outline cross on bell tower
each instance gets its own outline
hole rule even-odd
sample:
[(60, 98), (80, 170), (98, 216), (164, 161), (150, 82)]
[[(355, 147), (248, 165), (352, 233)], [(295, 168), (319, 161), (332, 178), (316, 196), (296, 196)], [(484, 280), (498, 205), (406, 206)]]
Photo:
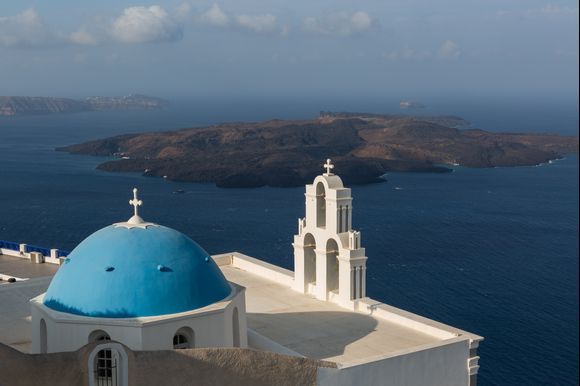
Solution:
[(326, 170), (326, 171), (327, 172), (322, 175), (329, 176), (334, 174), (330, 171), (335, 168), (333, 167), (335, 166), (331, 163), (331, 159), (329, 158), (328, 158), (323, 166)]

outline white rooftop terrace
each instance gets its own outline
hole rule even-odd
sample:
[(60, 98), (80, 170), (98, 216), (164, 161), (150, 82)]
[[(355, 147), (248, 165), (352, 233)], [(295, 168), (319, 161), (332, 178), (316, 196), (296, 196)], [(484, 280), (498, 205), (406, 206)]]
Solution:
[[(284, 353), (332, 361), (346, 366), (428, 349), (465, 339), (469, 340), (470, 347), (476, 348), (481, 337), (366, 298), (358, 301), (354, 310), (350, 310), (333, 303), (322, 301), (295, 291), (291, 288), (293, 272), (236, 252), (213, 256), (228, 280), (246, 287), (246, 304), (250, 343)], [(0, 341), (24, 352), (29, 352), (31, 339), (29, 299), (45, 292), (58, 266), (53, 264), (35, 264), (19, 257), (0, 255), (0, 272), (30, 279), (0, 286)]]
[[(246, 309), (248, 328), (265, 338), (295, 353), (307, 357), (332, 361), (344, 365), (355, 364), (427, 349), (464, 339), (469, 341), (470, 348), (476, 348), (481, 337), (367, 298), (354, 302), (354, 310), (349, 310), (331, 302), (322, 301), (311, 296), (294, 291), (291, 287), (293, 272), (264, 262), (260, 260), (236, 252), (227, 254), (213, 256), (228, 280), (246, 287)], [(250, 345), (252, 340), (249, 335)]]

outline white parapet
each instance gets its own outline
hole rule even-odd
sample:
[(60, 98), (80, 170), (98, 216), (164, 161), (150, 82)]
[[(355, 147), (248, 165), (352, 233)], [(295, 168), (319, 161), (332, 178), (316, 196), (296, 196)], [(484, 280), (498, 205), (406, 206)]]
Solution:
[(31, 252), (30, 254), (30, 258), (31, 262), (38, 264), (44, 263), (45, 261), (44, 256), (42, 253), (38, 252)]

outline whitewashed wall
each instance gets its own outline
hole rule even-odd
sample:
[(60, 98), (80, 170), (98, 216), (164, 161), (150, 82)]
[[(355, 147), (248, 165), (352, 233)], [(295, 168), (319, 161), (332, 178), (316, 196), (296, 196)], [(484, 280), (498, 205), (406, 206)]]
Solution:
[(322, 386), (343, 386), (352, 385), (363, 386), (367, 385), (372, 386), (386, 385), (391, 386), (469, 386), (469, 377), (467, 363), (469, 356), (469, 341), (464, 336), (439, 343), (431, 347), (427, 346), (421, 350), (404, 353), (395, 353), (394, 356), (381, 358), (367, 363), (352, 363), (337, 369), (329, 368), (318, 368), (317, 385)]

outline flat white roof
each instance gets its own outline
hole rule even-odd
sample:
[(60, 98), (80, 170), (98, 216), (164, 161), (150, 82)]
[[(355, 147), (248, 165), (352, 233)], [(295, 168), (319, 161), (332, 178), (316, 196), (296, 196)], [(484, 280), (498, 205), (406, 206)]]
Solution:
[(285, 285), (231, 265), (221, 265), (220, 267), (228, 280), (246, 287), (246, 309), (249, 328), (291, 350), (308, 357), (327, 360), (341, 363), (365, 359), (443, 341), (443, 339), (374, 316), (347, 310), (333, 303), (322, 301), (295, 291)]
[[(438, 345), (453, 336), (464, 335), (476, 344), (482, 337), (382, 304), (377, 304), (376, 311), (371, 314), (366, 305), (376, 306), (370, 298), (363, 302), (365, 312), (351, 311), (333, 303), (317, 300), (312, 296), (299, 293), (290, 288), (291, 272), (256, 259), (236, 253), (213, 256), (228, 280), (246, 288), (246, 305), (248, 328), (290, 350), (307, 357), (342, 363), (362, 361), (370, 361), (374, 358), (406, 351), (414, 351), (430, 345)], [(45, 292), (58, 266), (51, 264), (34, 264), (27, 260), (16, 257), (0, 255), (0, 272), (31, 279), (0, 286), (0, 341), (24, 352), (30, 351), (31, 332), (29, 300)]]
[(45, 292), (58, 266), (51, 264), (35, 264), (25, 259), (0, 254), (0, 274), (31, 279), (12, 283), (0, 281), (0, 342), (6, 344), (23, 352), (29, 352), (31, 344), (31, 323), (30, 318), (31, 312), (29, 300)]
[(51, 276), (55, 274), (59, 267), (57, 264), (33, 264), (30, 260), (14, 256), (3, 255), (0, 251), (0, 274), (8, 277), (25, 278), (29, 278), (47, 276)]

